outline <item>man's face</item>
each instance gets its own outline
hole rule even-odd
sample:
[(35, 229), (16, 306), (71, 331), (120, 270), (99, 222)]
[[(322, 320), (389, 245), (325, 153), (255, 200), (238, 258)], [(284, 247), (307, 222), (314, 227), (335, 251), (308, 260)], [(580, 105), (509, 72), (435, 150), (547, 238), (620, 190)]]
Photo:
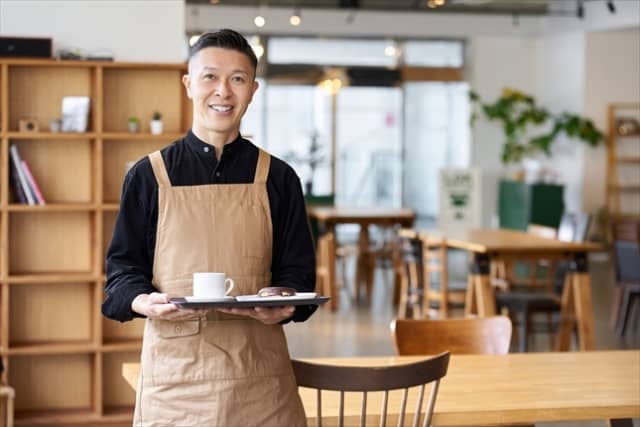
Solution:
[(233, 50), (215, 47), (209, 47), (201, 50), (191, 59), (189, 66), (189, 74), (183, 77), (183, 83), (187, 89), (187, 93), (193, 104), (193, 131), (202, 138), (213, 133), (219, 134), (228, 143), (238, 135), (241, 120), (258, 86), (254, 79), (254, 71), (250, 59), (243, 53)]

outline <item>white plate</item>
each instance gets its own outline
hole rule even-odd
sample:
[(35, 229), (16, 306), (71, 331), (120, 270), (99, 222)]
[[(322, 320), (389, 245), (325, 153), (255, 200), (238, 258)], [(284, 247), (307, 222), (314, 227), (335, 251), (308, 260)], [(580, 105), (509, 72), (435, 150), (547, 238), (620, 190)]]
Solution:
[(220, 298), (200, 297), (190, 296), (186, 296), (185, 299), (188, 302), (216, 302), (233, 301), (237, 300), (232, 296), (228, 296)]
[(299, 292), (292, 296), (275, 296), (263, 297), (256, 295), (240, 295), (234, 298), (238, 301), (277, 301), (281, 300), (284, 301), (291, 300), (310, 299), (315, 298), (317, 294), (314, 292)]

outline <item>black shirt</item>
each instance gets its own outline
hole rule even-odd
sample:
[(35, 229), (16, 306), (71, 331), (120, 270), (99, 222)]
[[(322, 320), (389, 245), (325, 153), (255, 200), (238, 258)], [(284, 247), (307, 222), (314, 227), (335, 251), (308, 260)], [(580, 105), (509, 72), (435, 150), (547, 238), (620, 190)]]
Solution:
[[(119, 213), (116, 220), (113, 236), (106, 257), (106, 298), (102, 306), (102, 313), (107, 317), (121, 321), (127, 321), (140, 316), (131, 310), (131, 303), (136, 296), (143, 293), (159, 292), (151, 283), (158, 216), (158, 185), (149, 159), (147, 155), (131, 168), (124, 180)], [(267, 182), (267, 189), (273, 227), (272, 284), (291, 287), (301, 292), (313, 291), (315, 287), (315, 255), (307, 219), (304, 201), (299, 179), (292, 168), (283, 161), (272, 156)], [(189, 131), (185, 137), (162, 149), (161, 152), (172, 186), (185, 186), (214, 184), (253, 183), (258, 157), (258, 148), (240, 136), (224, 146), (219, 162), (216, 158), (214, 146), (205, 143)], [(298, 306), (291, 320), (304, 322), (313, 312), (316, 306)]]

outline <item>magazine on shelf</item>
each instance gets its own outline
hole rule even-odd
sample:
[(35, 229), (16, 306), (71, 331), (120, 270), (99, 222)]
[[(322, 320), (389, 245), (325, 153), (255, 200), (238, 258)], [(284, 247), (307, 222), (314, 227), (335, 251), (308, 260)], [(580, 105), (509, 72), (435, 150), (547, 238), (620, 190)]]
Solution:
[(22, 161), (16, 145), (11, 143), (10, 150), (10, 155), (12, 164), (16, 170), (18, 175), (18, 179), (23, 192), (26, 198), (27, 204), (31, 205), (35, 205), (37, 202), (32, 193), (25, 173), (22, 167)]
[(19, 175), (17, 170), (12, 162), (10, 162), (10, 184), (15, 196), (16, 201), (22, 204), (27, 204), (28, 202), (20, 181)]

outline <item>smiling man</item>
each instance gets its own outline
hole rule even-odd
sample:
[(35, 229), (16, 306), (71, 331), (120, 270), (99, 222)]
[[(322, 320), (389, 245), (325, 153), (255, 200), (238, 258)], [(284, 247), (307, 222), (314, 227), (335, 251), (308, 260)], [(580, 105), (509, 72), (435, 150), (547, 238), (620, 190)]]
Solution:
[(245, 38), (230, 29), (202, 35), (190, 52), (188, 73), (182, 81), (193, 106), (193, 126), (185, 137), (137, 162), (125, 177), (120, 208), (106, 260), (107, 281), (103, 315), (125, 322), (136, 317), (146, 317), (134, 426), (301, 426), (306, 424), (290, 362), (286, 341), (281, 324), (290, 321), (305, 321), (313, 312), (314, 306), (209, 311), (183, 310), (168, 302), (170, 297), (192, 295), (192, 273), (199, 271), (222, 271), (235, 280), (234, 294), (255, 294), (261, 288), (271, 284), (291, 287), (299, 291), (312, 291), (315, 286), (315, 259), (299, 178), (287, 164), (261, 150), (240, 135), (240, 122), (258, 87), (255, 79), (257, 59)]

